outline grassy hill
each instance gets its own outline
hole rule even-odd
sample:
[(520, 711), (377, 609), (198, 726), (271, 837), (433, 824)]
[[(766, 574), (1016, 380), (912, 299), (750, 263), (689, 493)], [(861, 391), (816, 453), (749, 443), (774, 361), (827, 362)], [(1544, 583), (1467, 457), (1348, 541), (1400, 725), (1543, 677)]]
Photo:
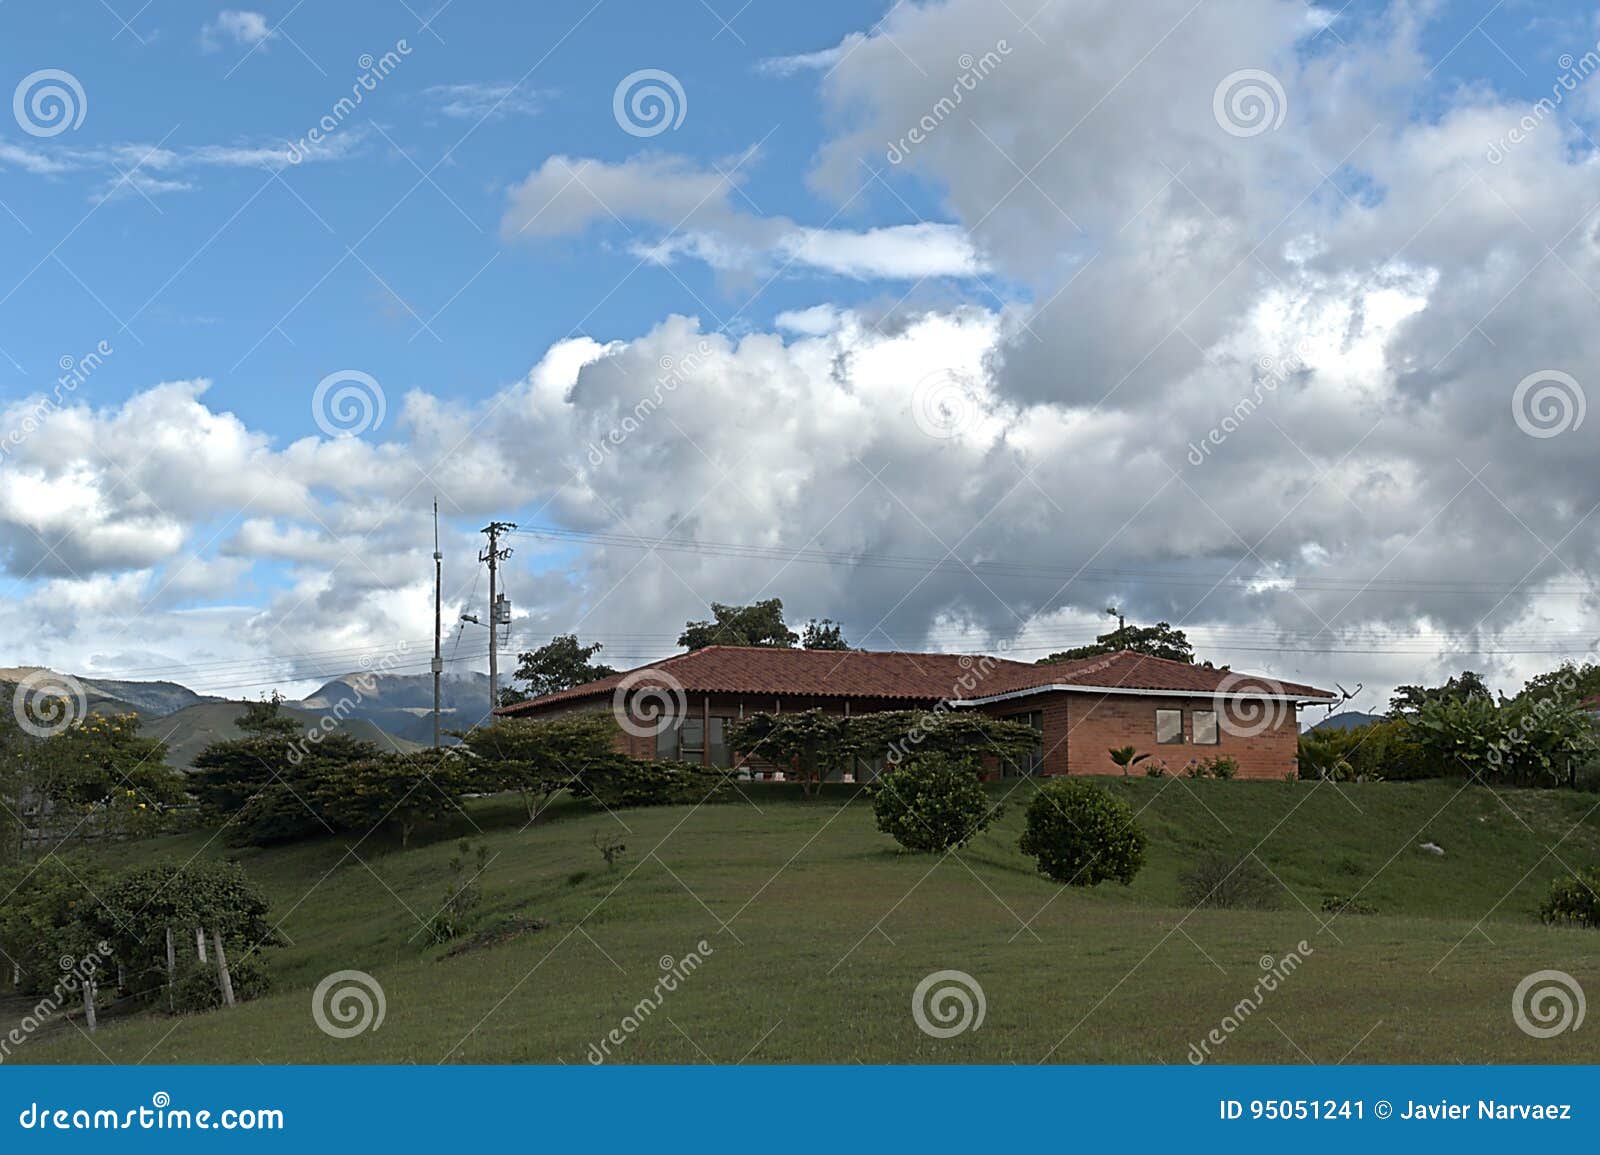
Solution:
[[(1591, 983), (1600, 972), (1600, 932), (1544, 928), (1533, 911), (1563, 862), (1582, 867), (1600, 860), (1600, 796), (1486, 789), (1441, 782), (1348, 785), (1115, 778), (1106, 784), (1136, 805), (1152, 841), (1147, 866), (1132, 886), (1066, 890), (1036, 875), (1016, 846), (1029, 784), (1011, 793), (1004, 818), (956, 856), (901, 855), (849, 787), (807, 803), (776, 787), (724, 804), (594, 814), (564, 801), (538, 827), (522, 829), (516, 802), (484, 798), (440, 840), (411, 850), (335, 839), (236, 855), (270, 894), (291, 946), (270, 953), (276, 993), (225, 1013), (112, 1021), (94, 1039), (64, 1030), (28, 1045), (26, 1061), (579, 1062), (648, 995), (667, 964), (708, 943), (703, 965), (612, 1051), (624, 1062), (1186, 1062), (1189, 1049), (1235, 1010), (1273, 960), (1305, 941), (1304, 963), (1213, 1053), (1222, 1062), (1600, 1062), (1597, 1024), (1542, 1041), (1525, 1035), (1511, 1019), (1512, 990), (1529, 973), (1555, 967)], [(425, 943), (420, 927), (442, 904), (456, 833), (489, 847), (480, 922), (543, 919), (544, 928), (455, 956)], [(1179, 900), (1179, 873), (1205, 848), (1254, 849), (1284, 887), (1279, 911), (1191, 913)], [(346, 1041), (327, 1037), (312, 1023), (309, 992), (326, 975), (345, 968), (371, 972), (387, 993), (383, 1027)], [(945, 1040), (922, 1033), (911, 1018), (912, 989), (930, 972), (955, 969), (973, 976), (987, 998), (982, 1027)], [(218, 838), (201, 832), (103, 850), (110, 861), (227, 855)], [(1378, 914), (1330, 916), (1320, 909), (1325, 896), (1357, 892)], [(593, 839), (614, 832), (626, 840), (629, 857), (607, 871)]]

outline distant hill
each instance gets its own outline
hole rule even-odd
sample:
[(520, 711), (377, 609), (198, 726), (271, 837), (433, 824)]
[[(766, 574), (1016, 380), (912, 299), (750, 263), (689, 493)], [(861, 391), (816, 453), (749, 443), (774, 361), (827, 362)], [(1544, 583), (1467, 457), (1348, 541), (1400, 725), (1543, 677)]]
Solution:
[(1351, 711), (1334, 714), (1310, 727), (1313, 730), (1339, 730), (1352, 729), (1386, 720), (1383, 715)]
[(141, 714), (164, 715), (207, 702), (223, 702), (222, 698), (199, 694), (185, 686), (169, 681), (142, 682), (136, 681), (78, 678), (79, 683), (93, 695), (97, 693), (110, 700), (125, 703)]
[[(216, 700), (203, 702), (163, 716), (145, 716), (141, 718), (141, 734), (164, 741), (168, 746), (168, 764), (186, 770), (202, 750), (213, 742), (243, 737), (236, 724), (248, 703)], [(383, 750), (409, 752), (420, 748), (418, 743), (389, 734), (368, 720), (351, 717), (341, 722), (339, 729), (352, 737), (371, 742)], [(285, 714), (294, 717), (308, 731), (319, 724), (324, 714), (285, 703), (282, 709)]]
[[(352, 673), (327, 682), (319, 690), (294, 704), (309, 711), (328, 711), (344, 702), (343, 714), (372, 723), (389, 733), (421, 744), (432, 744), (433, 683), (431, 674), (404, 675)], [(488, 713), (488, 678), (484, 674), (446, 675), (441, 684), (441, 720), (443, 730), (466, 730), (486, 720)]]

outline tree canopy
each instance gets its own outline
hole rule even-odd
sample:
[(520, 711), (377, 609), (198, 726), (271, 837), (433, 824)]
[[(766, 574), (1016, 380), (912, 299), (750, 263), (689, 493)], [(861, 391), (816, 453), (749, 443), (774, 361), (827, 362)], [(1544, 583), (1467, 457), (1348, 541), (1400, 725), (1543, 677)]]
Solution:
[(515, 682), (523, 683), (526, 689), (510, 685), (501, 691), (501, 705), (510, 704), (556, 692), (613, 675), (617, 672), (613, 667), (591, 660), (603, 647), (601, 643), (581, 644), (576, 634), (554, 636), (549, 643), (532, 651), (520, 653), (518, 667), (512, 677)]
[(1037, 664), (1048, 664), (1109, 654), (1125, 650), (1156, 658), (1192, 664), (1194, 660), (1194, 651), (1184, 632), (1163, 621), (1149, 627), (1121, 624), (1116, 628), (1098, 636), (1094, 643), (1051, 654), (1039, 660)]
[(784, 621), (782, 599), (772, 598), (745, 606), (734, 606), (712, 602), (713, 620), (688, 622), (677, 643), (692, 651), (712, 645), (753, 646), (793, 648), (800, 638)]

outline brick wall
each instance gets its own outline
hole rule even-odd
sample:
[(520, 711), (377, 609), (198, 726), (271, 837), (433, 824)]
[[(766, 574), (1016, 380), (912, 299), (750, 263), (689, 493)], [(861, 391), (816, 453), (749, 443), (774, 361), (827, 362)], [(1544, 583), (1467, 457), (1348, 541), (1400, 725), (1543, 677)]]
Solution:
[[(1234, 715), (1240, 723), (1233, 728), (1243, 731), (1270, 721), (1259, 734), (1230, 733), (1228, 726), (1219, 724), (1217, 744), (1195, 744), (1193, 712), (1214, 710), (1214, 700), (1206, 696), (1190, 698), (1063, 694), (1068, 727), (1065, 748), (1053, 761), (1047, 756), (1046, 773), (1113, 774), (1118, 772), (1107, 752), (1109, 748), (1131, 744), (1152, 756), (1133, 772), (1142, 774), (1152, 762), (1165, 762), (1169, 773), (1182, 773), (1190, 762), (1225, 754), (1239, 762), (1239, 778), (1280, 779), (1295, 766), (1299, 730), (1294, 705), (1263, 704), (1267, 714)], [(1157, 744), (1155, 715), (1158, 708), (1183, 711), (1183, 744)], [(1060, 731), (1051, 730), (1047, 716), (1047, 747)]]

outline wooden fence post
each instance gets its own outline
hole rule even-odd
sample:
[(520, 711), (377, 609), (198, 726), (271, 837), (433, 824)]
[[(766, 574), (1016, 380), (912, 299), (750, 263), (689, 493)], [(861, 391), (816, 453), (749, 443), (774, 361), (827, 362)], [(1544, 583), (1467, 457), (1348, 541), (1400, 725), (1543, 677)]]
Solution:
[(213, 941), (216, 953), (218, 976), (224, 1003), (230, 1007), (235, 1005), (235, 998), (233, 986), (222, 939), (219, 931), (213, 931)]
[(82, 983), (82, 994), (86, 1020), (89, 1031), (93, 1034), (97, 1029), (97, 1016), (95, 1002), (95, 985), (92, 977), (86, 977)]
[(197, 955), (199, 961), (203, 963), (207, 961), (207, 954), (205, 938), (203, 927), (196, 927), (195, 932)]

